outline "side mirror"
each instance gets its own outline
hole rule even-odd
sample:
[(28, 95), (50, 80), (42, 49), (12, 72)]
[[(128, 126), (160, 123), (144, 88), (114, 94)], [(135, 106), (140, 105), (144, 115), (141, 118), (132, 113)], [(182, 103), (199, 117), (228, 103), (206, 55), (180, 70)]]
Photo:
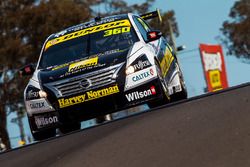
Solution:
[(160, 38), (161, 38), (162, 34), (160, 31), (156, 30), (155, 31), (151, 31), (147, 32), (148, 43), (149, 42), (154, 41)]
[(19, 75), (22, 76), (28, 76), (33, 74), (35, 70), (35, 65), (34, 64), (30, 64), (28, 65), (27, 65), (23, 67), (19, 70)]

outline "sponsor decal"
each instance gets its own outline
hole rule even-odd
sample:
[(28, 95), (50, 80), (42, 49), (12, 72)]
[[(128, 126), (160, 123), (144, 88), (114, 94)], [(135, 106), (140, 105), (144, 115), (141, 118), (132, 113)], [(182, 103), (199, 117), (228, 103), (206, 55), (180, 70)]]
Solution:
[(163, 73), (163, 76), (166, 76), (167, 73), (173, 60), (174, 60), (174, 58), (171, 52), (168, 48), (167, 46), (165, 52), (165, 53), (163, 58), (161, 62), (160, 63), (161, 69)]
[(31, 103), (30, 106), (31, 109), (40, 109), (45, 107), (45, 102), (34, 102), (36, 103)]
[(65, 67), (69, 65), (69, 63), (65, 63), (65, 64), (60, 65), (53, 68), (52, 67), (52, 71), (55, 70), (57, 70), (61, 68)]
[(63, 98), (58, 100), (59, 104), (60, 109), (61, 108), (77, 104), (85, 102), (85, 96), (87, 95), (83, 94), (85, 95), (82, 95), (66, 99)]
[(104, 31), (104, 37), (110, 36), (113, 35), (117, 35), (118, 34), (130, 32), (130, 27), (123, 27), (121, 28), (117, 28)]
[(92, 66), (96, 66), (98, 62), (98, 57), (94, 57), (96, 58), (93, 58), (85, 60), (75, 63), (71, 64), (69, 67), (68, 72), (71, 72), (76, 71), (80, 69), (82, 69), (86, 67)]
[(60, 32), (55, 35), (55, 37), (58, 37), (63, 35), (67, 33), (67, 32), (68, 31), (64, 30)]
[(114, 28), (128, 26), (126, 27), (130, 27), (131, 26), (129, 20), (125, 19), (126, 20), (120, 20), (103, 24), (102, 24), (95, 26), (84, 29), (67, 34), (56, 38), (48, 41), (45, 46), (45, 50), (46, 50), (50, 47), (57, 44), (70, 40), (76, 38), (90, 34), (98, 32), (103, 31)]
[(70, 72), (66, 72), (65, 74), (60, 75), (60, 78), (63, 78), (70, 75), (77, 73), (82, 72), (86, 70), (92, 70), (93, 69), (102, 67), (106, 65), (107, 64), (96, 64), (98, 65), (90, 66), (86, 66), (82, 68), (78, 69), (75, 71)]
[(123, 52), (125, 50), (115, 49), (113, 50), (106, 51), (103, 53), (99, 53), (97, 54), (98, 58), (99, 56), (103, 56), (112, 54), (120, 52)]
[(39, 98), (39, 92), (37, 91), (29, 90), (26, 95), (26, 97), (28, 100), (33, 99)]
[[(119, 18), (114, 17), (112, 18), (102, 19), (101, 21), (89, 23), (86, 25), (80, 27), (83, 27), (86, 28), (91, 27), (97, 25), (104, 24), (105, 23), (114, 21), (118, 19)], [(74, 30), (75, 31), (78, 29)], [(84, 28), (80, 28), (82, 29)]]
[(154, 86), (151, 86), (150, 89), (143, 91), (138, 91), (130, 93), (125, 95), (128, 101), (128, 102), (132, 102), (133, 101), (138, 100), (154, 95), (156, 95), (156, 91)]
[(138, 61), (138, 63), (132, 66), (135, 68), (135, 71), (141, 70), (145, 68), (145, 67), (149, 67), (151, 65), (149, 61), (147, 60), (143, 61), (139, 60), (141, 61)]
[(126, 77), (125, 90), (128, 90), (133, 88), (142, 84), (144, 84), (148, 82), (157, 77), (157, 75), (156, 68), (154, 67), (149, 67), (151, 68), (147, 68), (142, 70), (138, 72), (136, 72), (127, 76)]
[(43, 112), (52, 111), (54, 110), (52, 106), (49, 105), (47, 101), (43, 98), (41, 98), (39, 99), (29, 100), (25, 102), (26, 107), (28, 112), (30, 113), (31, 111), (31, 113), (36, 112), (34, 113)]
[(35, 116), (34, 119), (35, 117), (35, 122), (38, 128), (42, 128), (43, 127), (51, 124), (55, 124), (59, 122), (58, 119), (58, 117), (56, 116), (52, 116), (48, 117), (44, 116)]
[(132, 81), (136, 82), (143, 79), (148, 78), (150, 76), (154, 75), (154, 71), (151, 69), (150, 70), (142, 73), (138, 75), (132, 77)]
[(58, 100), (59, 104), (59, 107), (62, 108), (77, 104), (78, 104), (89, 101), (93, 100), (110, 95), (120, 92), (119, 91), (118, 85), (114, 85), (116, 86), (113, 86), (99, 90), (93, 91), (89, 91), (82, 95), (76, 96), (77, 97), (66, 98), (68, 99), (64, 98)]

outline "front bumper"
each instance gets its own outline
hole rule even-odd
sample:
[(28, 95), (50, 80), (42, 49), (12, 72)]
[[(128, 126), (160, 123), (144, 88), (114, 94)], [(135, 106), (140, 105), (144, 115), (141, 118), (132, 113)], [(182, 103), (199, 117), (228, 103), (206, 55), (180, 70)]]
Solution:
[[(160, 81), (157, 78), (147, 83), (134, 88), (127, 91), (120, 91), (125, 87), (117, 85), (111, 85), (107, 87), (100, 88), (92, 91), (92, 94), (85, 93), (80, 95), (71, 97), (67, 99), (62, 99), (65, 101), (64, 106), (61, 98), (57, 100), (62, 102), (60, 107), (60, 102), (57, 103), (57, 106), (54, 106), (56, 111), (45, 113), (33, 114), (30, 118), (32, 126), (32, 130), (37, 131), (35, 130), (50, 128), (56, 128), (65, 123), (75, 122), (79, 122), (85, 120), (91, 119), (131, 107), (136, 105), (143, 104), (148, 102), (157, 101), (163, 97), (161, 85)], [(100, 97), (101, 92), (105, 92), (108, 93), (104, 96)], [(110, 91), (112, 90), (113, 92), (108, 92), (108, 88)], [(74, 104), (72, 103), (69, 102), (74, 102)]]
[[(89, 119), (97, 117), (103, 115), (111, 113), (131, 107), (137, 105), (146, 103), (149, 101), (156, 101), (163, 96), (159, 80), (155, 79), (143, 85), (134, 88), (127, 91), (121, 91), (123, 87), (119, 87), (119, 85), (112, 85), (108, 87), (109, 90), (117, 86), (119, 91), (111, 93), (112, 94), (100, 97), (96, 96), (96, 98), (89, 98), (88, 92), (83, 95), (79, 95), (80, 100), (77, 101), (77, 104), (73, 104), (69, 106), (65, 107), (58, 105), (58, 110), (60, 115), (61, 121), (65, 122), (70, 121), (80, 121)], [(94, 92), (102, 91), (107, 88), (102, 88), (100, 89), (92, 91)], [(74, 97), (71, 97), (71, 99), (68, 99), (68, 103), (70, 100), (72, 103)], [(65, 98), (64, 101), (67, 101)]]
[[(104, 86), (100, 86), (97, 88), (90, 89), (83, 92), (80, 92), (65, 96), (60, 96), (54, 93), (47, 89), (47, 92), (50, 92), (50, 96), (48, 96), (48, 101), (53, 107), (54, 111), (46, 112), (35, 112), (31, 114), (33, 120), (33, 124), (36, 125), (33, 129), (37, 129), (51, 127), (57, 127), (61, 124), (73, 122), (78, 121), (78, 122), (94, 118), (128, 108), (137, 105), (159, 100), (163, 97), (161, 83), (157, 76), (155, 65), (150, 67), (142, 70), (132, 74), (125, 77), (125, 75), (121, 73), (126, 69), (121, 69), (117, 76), (116, 81)], [(48, 113), (52, 113), (53, 114), (48, 116)], [(42, 126), (40, 125), (42, 121)]]

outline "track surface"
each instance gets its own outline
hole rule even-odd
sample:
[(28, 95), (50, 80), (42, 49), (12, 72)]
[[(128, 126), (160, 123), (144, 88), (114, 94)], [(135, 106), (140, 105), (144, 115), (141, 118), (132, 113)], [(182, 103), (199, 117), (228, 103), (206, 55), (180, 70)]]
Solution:
[(177, 104), (164, 107), (148, 112), (110, 123), (71, 134), (11, 151), (0, 155), (0, 167), (21, 167), (19, 166), (32, 167), (74, 167), (78, 166), (89, 167), (140, 167), (144, 166), (155, 167), (237, 167), (250, 167), (250, 83), (240, 87), (223, 92), (193, 99)]

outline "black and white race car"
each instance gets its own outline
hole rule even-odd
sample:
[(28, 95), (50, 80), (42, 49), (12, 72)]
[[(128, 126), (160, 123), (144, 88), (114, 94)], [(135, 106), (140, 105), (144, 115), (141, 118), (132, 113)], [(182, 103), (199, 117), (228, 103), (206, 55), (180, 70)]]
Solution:
[(24, 92), (24, 98), (31, 131), (35, 140), (40, 140), (54, 136), (58, 127), (62, 133), (65, 133), (80, 128), (80, 121), (86, 120), (131, 107), (140, 104), (146, 103), (152, 107), (172, 101), (186, 98), (187, 94), (182, 74), (176, 57), (172, 49), (167, 42), (162, 36), (161, 32), (152, 29), (145, 20), (146, 19), (159, 16), (159, 12), (156, 11), (140, 16), (131, 13), (102, 18), (98, 18), (92, 21), (71, 27), (48, 37), (44, 44), (36, 68), (29, 64), (22, 69), (23, 75), (33, 74)]

